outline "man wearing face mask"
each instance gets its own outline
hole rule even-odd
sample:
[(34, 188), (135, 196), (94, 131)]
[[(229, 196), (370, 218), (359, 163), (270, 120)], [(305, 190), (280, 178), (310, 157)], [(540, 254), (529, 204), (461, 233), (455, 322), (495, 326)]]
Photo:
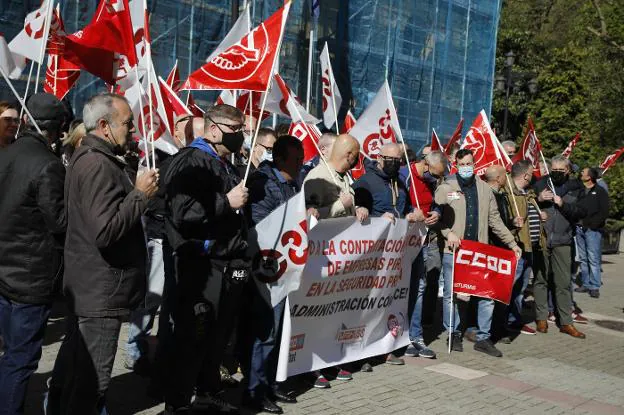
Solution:
[[(502, 221), (498, 209), (495, 198), (489, 186), (474, 175), (474, 161), (472, 152), (466, 149), (462, 149), (457, 152), (456, 158), (458, 173), (445, 179), (438, 187), (435, 194), (435, 202), (442, 207), (442, 217), (440, 221), (441, 234), (447, 242), (443, 259), (444, 278), (443, 321), (445, 328), (449, 330), (450, 312), (454, 313), (452, 332), (452, 350), (463, 351), (462, 336), (460, 329), (460, 317), (456, 307), (452, 305), (452, 285), (453, 253), (460, 245), (462, 239), (489, 243), (489, 229), (507, 246), (514, 251), (518, 258), (522, 253), (513, 236)], [(477, 313), (478, 329), (474, 349), (495, 357), (501, 357), (502, 353), (496, 348), (490, 339), (490, 334), (494, 304), (493, 300), (478, 298), (477, 303)]]
[(540, 194), (540, 200), (542, 209), (547, 215), (545, 226), (547, 238), (547, 248), (545, 254), (545, 263), (546, 273), (536, 275), (533, 289), (535, 298), (537, 331), (545, 334), (548, 330), (548, 302), (547, 291), (549, 287), (548, 275), (552, 274), (552, 284), (551, 288), (555, 296), (556, 310), (559, 318), (560, 332), (564, 333), (576, 338), (585, 338), (585, 334), (577, 330), (573, 323), (572, 308), (571, 277), (572, 247), (575, 224), (586, 216), (587, 212), (586, 208), (579, 202), (583, 196), (583, 191), (577, 181), (570, 178), (570, 161), (562, 156), (552, 157), (551, 164), (550, 177), (554, 186), (554, 193), (549, 190)]
[(194, 140), (190, 146), (180, 151), (173, 160), (165, 177), (167, 210), (166, 227), (168, 239), (175, 252), (177, 284), (174, 312), (173, 354), (165, 398), (165, 414), (182, 413), (189, 410), (194, 387), (198, 387), (194, 404), (213, 413), (237, 412), (237, 408), (222, 400), (218, 395), (221, 390), (221, 378), (219, 370), (240, 304), (240, 297), (249, 275), (249, 262), (246, 256), (247, 245), (247, 226), (243, 210), (248, 198), (248, 193), (230, 160), (231, 155), (239, 151), (243, 143), (243, 115), (237, 108), (227, 105), (216, 105), (205, 112), (205, 130), (203, 136)]
[[(26, 104), (43, 134), (39, 134), (30, 120), (26, 119), (18, 140), (9, 146), (0, 150), (0, 192), (2, 200), (0, 204), (0, 301), (0, 329), (5, 341), (5, 355), (0, 358), (0, 413), (22, 414), (29, 378), (36, 369), (40, 358), (46, 324), (62, 273), (62, 249), (66, 226), (66, 217), (63, 199), (64, 168), (59, 157), (52, 152), (51, 144), (58, 140), (64, 117), (64, 109), (58, 99), (51, 94), (41, 93), (30, 97)], [(17, 110), (11, 109), (14, 113), (1, 115), (17, 117)]]
[[(249, 174), (251, 174), (256, 171), (264, 161), (271, 162), (273, 159), (272, 155), (273, 147), (277, 137), (272, 129), (268, 128), (259, 128), (256, 144), (250, 154), (249, 162), (251, 163)], [(245, 172), (246, 166), (241, 166), (239, 169), (242, 177)]]
[(139, 175), (133, 184), (126, 171), (126, 163), (120, 156), (124, 155), (135, 128), (133, 115), (126, 98), (113, 94), (104, 94), (91, 97), (83, 108), (83, 119), (87, 133), (68, 165), (64, 196), (68, 221), (64, 257), (65, 266), (64, 289), (70, 311), (66, 335), (56, 360), (50, 383), (47, 414), (99, 413), (105, 410), (105, 397), (109, 384), (122, 323), (132, 309), (137, 307), (145, 296), (146, 266), (145, 240), (141, 220), (149, 200), (158, 189), (158, 170), (149, 170)]

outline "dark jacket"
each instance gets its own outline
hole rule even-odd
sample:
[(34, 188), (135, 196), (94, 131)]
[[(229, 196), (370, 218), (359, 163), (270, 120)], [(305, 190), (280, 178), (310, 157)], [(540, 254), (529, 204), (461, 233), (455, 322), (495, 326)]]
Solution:
[(305, 163), (302, 167), (299, 174), (298, 182), (300, 187), (301, 187), (305, 179), (309, 172), (317, 166), (320, 162), (320, 157), (321, 156), (317, 155)]
[[(355, 205), (368, 208), (370, 217), (379, 217), (388, 212), (400, 218), (404, 218), (406, 214), (411, 211), (411, 205), (408, 198), (407, 190), (403, 181), (398, 178), (391, 183), (390, 179), (376, 164), (372, 164), (367, 167), (366, 173), (355, 182), (352, 186), (355, 192)], [(393, 186), (396, 191), (396, 200), (393, 201)]]
[[(166, 227), (168, 241), (179, 256), (202, 257), (206, 254), (208, 258), (228, 260), (244, 257), (247, 246), (247, 224), (244, 216), (230, 207), (226, 194), (241, 182), (236, 169), (229, 161), (218, 158), (198, 148), (191, 146), (181, 150), (172, 160), (165, 177), (167, 214)], [(204, 251), (205, 241), (212, 241), (208, 252)]]
[(251, 175), (248, 181), (247, 186), (249, 190), (249, 197), (248, 208), (251, 224), (255, 225), (261, 221), (277, 208), (299, 192), (300, 188), (298, 184), (294, 182), (288, 182), (274, 170), (276, 169), (274, 162), (263, 162), (259, 166), (255, 173)]
[(77, 316), (92, 317), (117, 316), (124, 315), (137, 306), (144, 297), (146, 281), (146, 249), (141, 217), (147, 207), (147, 199), (144, 193), (136, 190), (125, 169), (125, 162), (113, 154), (111, 146), (105, 141), (93, 135), (87, 135), (73, 156), (68, 167), (65, 185), (65, 199), (67, 208), (68, 224), (65, 252), (64, 288), (72, 309)]
[[(166, 213), (165, 190), (165, 186), (160, 186), (154, 197), (148, 201), (147, 209), (144, 215), (145, 227), (145, 232), (148, 239), (163, 239), (165, 234), (165, 219)], [(170, 163), (173, 157), (159, 150), (156, 150), (158, 161), (156, 165), (159, 170), (160, 177), (165, 177)]]
[(63, 185), (65, 170), (60, 160), (50, 149), (45, 138), (33, 131), (26, 130), (15, 143), (0, 151), (0, 294), (14, 301), (32, 304), (42, 304), (52, 302), (55, 292), (54, 288), (61, 275), (63, 241), (66, 225), (66, 220), (63, 201)]
[[(505, 226), (510, 230), (514, 229), (513, 222), (513, 218), (510, 216), (509, 211), (510, 202), (507, 193), (504, 191), (498, 191), (492, 190), (495, 197), (499, 213), (502, 221)], [(503, 243), (490, 229), (489, 233), (490, 243), (489, 244), (507, 249), (507, 244)]]
[(580, 204), (586, 209), (586, 215), (582, 222), (582, 227), (593, 230), (599, 230), (603, 228), (609, 213), (609, 197), (607, 191), (597, 183), (590, 189), (586, 189), (582, 192)]
[[(572, 244), (574, 235), (574, 227), (577, 222), (586, 216), (586, 209), (579, 202), (583, 190), (580, 183), (576, 179), (571, 179), (560, 186), (556, 187), (555, 191), (558, 196), (562, 197), (564, 204), (560, 207), (553, 203), (549, 202), (541, 203), (540, 206), (546, 213), (548, 217), (544, 226), (544, 229), (547, 236), (547, 244), (549, 248), (560, 246), (566, 246)], [(543, 187), (538, 187), (539, 191), (543, 190)]]

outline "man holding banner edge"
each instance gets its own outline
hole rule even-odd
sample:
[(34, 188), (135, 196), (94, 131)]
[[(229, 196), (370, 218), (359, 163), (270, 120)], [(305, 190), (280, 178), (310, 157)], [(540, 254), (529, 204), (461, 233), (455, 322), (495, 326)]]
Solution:
[[(452, 304), (452, 292), (453, 252), (461, 245), (461, 239), (472, 240), (487, 243), (489, 229), (514, 251), (516, 257), (520, 257), (522, 252), (511, 233), (502, 222), (494, 196), (489, 186), (474, 175), (474, 160), (472, 151), (465, 149), (457, 151), (456, 158), (458, 173), (445, 179), (437, 189), (435, 195), (435, 202), (442, 207), (442, 218), (440, 222), (441, 233), (446, 242), (443, 260), (444, 280), (443, 321), (446, 330), (451, 326), (451, 312), (453, 312), (453, 326), (448, 340), (455, 351), (463, 351), (462, 336), (459, 326), (460, 320), (458, 311)], [(478, 299), (478, 323), (477, 342), (474, 349), (496, 357), (502, 357), (502, 353), (494, 346), (490, 339), (490, 332), (494, 305), (493, 300)]]

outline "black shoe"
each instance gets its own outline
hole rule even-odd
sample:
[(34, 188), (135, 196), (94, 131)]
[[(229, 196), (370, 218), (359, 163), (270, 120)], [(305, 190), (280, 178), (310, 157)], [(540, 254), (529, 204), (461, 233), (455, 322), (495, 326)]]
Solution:
[(239, 414), (239, 409), (225, 401), (219, 397), (213, 394), (207, 393), (202, 393), (197, 395), (193, 404), (193, 409), (197, 409), (199, 411), (206, 411), (207, 413), (230, 414)]
[(272, 394), (272, 399), (273, 397), (275, 401), (279, 402), (292, 404), (297, 403), (297, 401), (296, 397), (282, 391), (278, 389), (279, 390), (275, 390)]
[[(452, 342), (451, 349), (452, 351), (463, 352), (463, 341), (461, 333), (453, 333), (452, 336)], [(448, 343), (448, 338), (447, 340), (447, 345)]]
[(589, 293), (590, 297), (594, 298), (598, 298), (600, 297), (600, 293), (599, 290), (590, 290)]
[(576, 289), (575, 287), (574, 292), (579, 293), (586, 293), (591, 291), (587, 288), (583, 286), (577, 288)]
[(485, 339), (487, 340), (478, 341), (474, 346), (474, 350), (482, 352), (494, 357), (502, 357), (503, 355), (501, 351), (497, 349), (491, 341), (490, 339)]
[(189, 415), (191, 414), (191, 410), (190, 406), (185, 406), (177, 408), (175, 408), (170, 405), (166, 405), (165, 408), (163, 415)]
[(265, 397), (262, 399), (257, 399), (245, 394), (242, 401), (244, 407), (256, 412), (265, 412), (275, 414), (283, 414), (283, 409), (279, 406), (273, 402), (267, 397)]

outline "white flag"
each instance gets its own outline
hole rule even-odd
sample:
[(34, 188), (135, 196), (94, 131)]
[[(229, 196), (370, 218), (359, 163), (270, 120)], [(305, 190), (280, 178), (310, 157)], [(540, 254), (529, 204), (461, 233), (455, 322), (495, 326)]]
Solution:
[(329, 52), (327, 42), (325, 45), (321, 53), (320, 57), (322, 84), (323, 99), (322, 100), (323, 120), (326, 128), (331, 129), (333, 124), (337, 122), (337, 116), (342, 102), (342, 98), (334, 77), (331, 65)]
[(285, 82), (279, 74), (275, 74), (272, 81), (268, 97), (266, 101), (265, 110), (269, 112), (290, 118), (295, 122), (302, 121), (308, 124), (317, 124), (321, 121), (308, 113), (302, 105), (298, 97)]
[(213, 58), (240, 41), (241, 39), (251, 31), (251, 23), (249, 11), (249, 7), (246, 7), (230, 30), (226, 36), (206, 60), (207, 63), (213, 59)]
[(28, 14), (25, 19), (24, 28), (9, 44), (9, 49), (15, 54), (19, 55), (36, 62), (42, 65), (49, 33), (53, 9), (51, 0), (44, 0), (39, 9)]
[(250, 245), (258, 249), (253, 258), (255, 278), (261, 289), (264, 285), (270, 292), (270, 299), (272, 307), (280, 303), (289, 293), (298, 289), (301, 282), (301, 277), (308, 255), (308, 225), (306, 217), (306, 212), (304, 192), (301, 191), (279, 207), (256, 225), (255, 230), (256, 235), (252, 234), (250, 238), (257, 238), (257, 246), (252, 239)]
[(403, 139), (391, 93), (387, 80), (386, 80), (372, 101), (361, 116), (358, 119), (356, 125), (348, 132), (360, 142), (362, 152), (369, 157), (376, 158), (379, 154), (381, 147), (385, 144), (390, 143), (403, 142)]
[(15, 70), (15, 62), (13, 58), (13, 55), (9, 49), (5, 39), (0, 33), (0, 67), (4, 73), (8, 76)]

